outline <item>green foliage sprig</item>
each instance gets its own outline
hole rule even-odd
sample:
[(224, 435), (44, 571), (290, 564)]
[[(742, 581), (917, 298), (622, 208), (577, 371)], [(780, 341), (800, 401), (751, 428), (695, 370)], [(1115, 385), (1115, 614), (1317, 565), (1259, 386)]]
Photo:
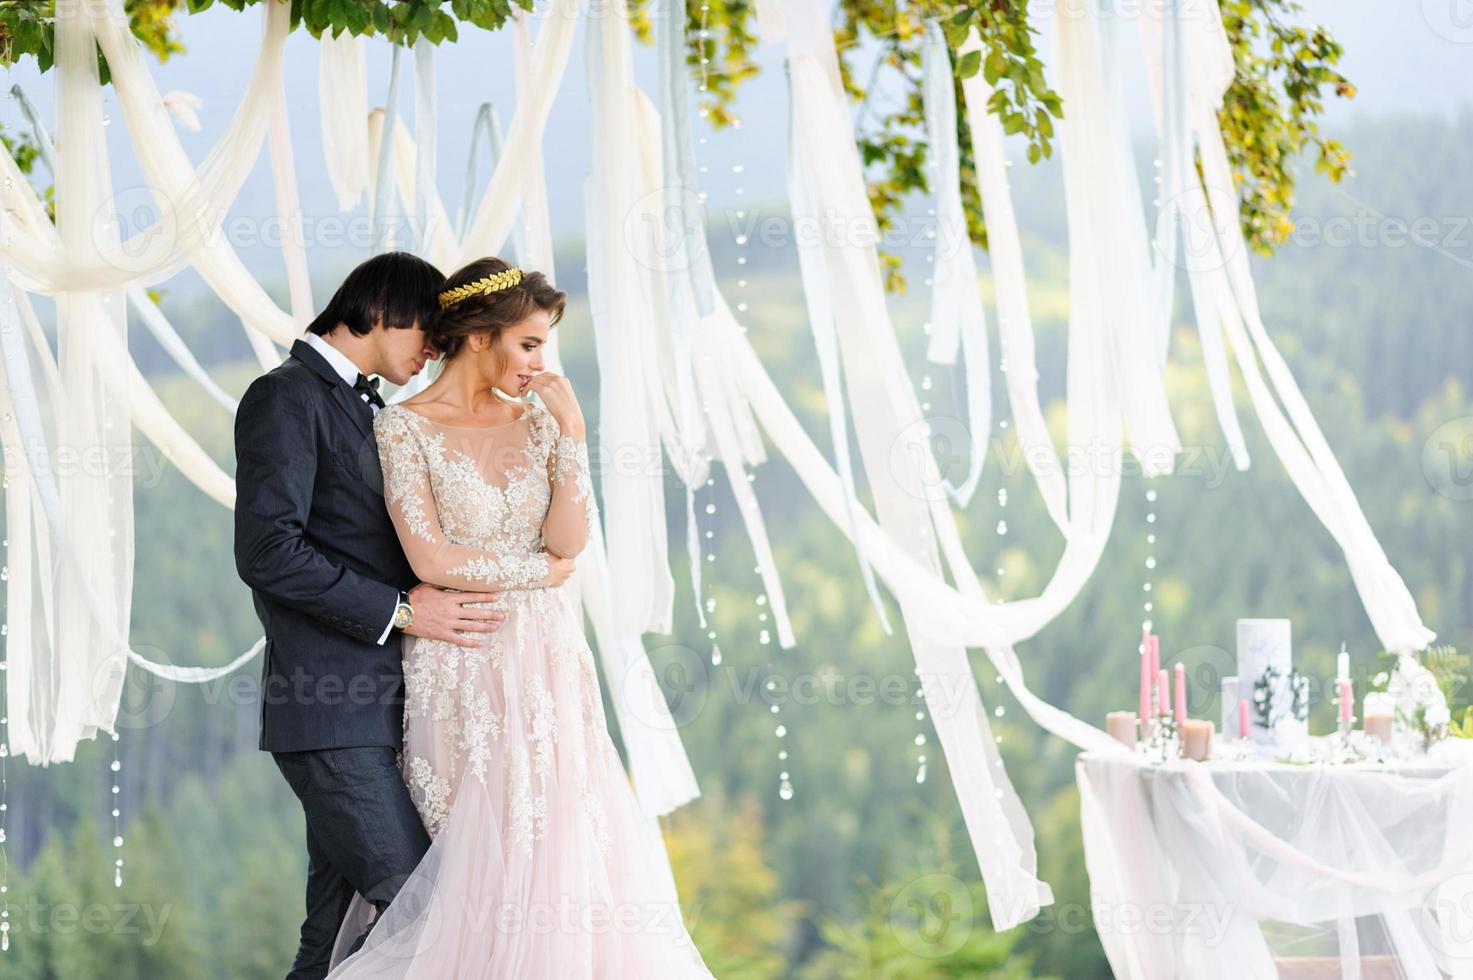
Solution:
[[(855, 136), (867, 171), (869, 196), (881, 234), (891, 231), (910, 193), (929, 193), (920, 64), (925, 20), (938, 17), (953, 51), (974, 28), (982, 45), (955, 64), (962, 201), (970, 240), (985, 250), (987, 237), (960, 80), (980, 71), (994, 90), (987, 109), (1000, 117), (1006, 133), (1023, 138), (1030, 164), (1052, 157), (1054, 123), (1068, 108), (1048, 84), (1035, 42), (1034, 14), (1026, 0), (968, 0), (950, 5), (928, 0), (839, 0), (834, 28), (842, 84), (858, 107)], [(1241, 203), (1239, 221), (1251, 247), (1267, 255), (1286, 240), (1293, 227), (1294, 161), (1313, 153), (1317, 170), (1336, 183), (1349, 173), (1349, 155), (1339, 142), (1320, 133), (1325, 97), (1353, 98), (1356, 88), (1336, 70), (1343, 48), (1324, 28), (1293, 25), (1288, 18), (1303, 11), (1299, 0), (1223, 0), (1220, 10), (1238, 71), (1218, 113)], [(292, 0), (291, 21), (319, 38), (325, 31), (384, 36), (406, 46), (424, 38), (435, 44), (458, 40), (460, 24), (496, 31), (512, 16), (512, 3), (531, 11), (533, 0)], [(701, 114), (718, 128), (739, 124), (734, 107), (741, 83), (758, 75), (754, 0), (687, 0), (688, 62), (699, 85)], [(0, 66), (34, 56), (43, 72), (53, 65), (55, 0), (0, 0)], [(262, 0), (125, 0), (133, 34), (162, 61), (184, 49), (176, 36), (175, 14), (199, 12), (218, 4), (240, 11)], [(646, 44), (654, 38), (647, 0), (629, 0), (630, 29)], [(899, 256), (880, 252), (888, 290), (906, 289)], [(879, 52), (864, 66), (858, 60), (871, 57), (866, 39), (878, 42)]]

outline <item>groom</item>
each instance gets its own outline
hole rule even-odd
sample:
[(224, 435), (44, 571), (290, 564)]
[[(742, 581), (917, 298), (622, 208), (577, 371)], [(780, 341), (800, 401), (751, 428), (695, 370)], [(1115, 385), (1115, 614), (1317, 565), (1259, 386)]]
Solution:
[(268, 750), (305, 810), (308, 862), (305, 918), (290, 980), (325, 976), (334, 941), (355, 890), (382, 913), (428, 848), (429, 839), (403, 782), (397, 756), (402, 745), (403, 691), (401, 632), (475, 647), (471, 634), (493, 631), (506, 614), (465, 605), (495, 599), (494, 594), (451, 592), (417, 583), (387, 513), (371, 420), (382, 404), (375, 374), (402, 386), (435, 355), (423, 332), (444, 278), (435, 267), (405, 252), (376, 256), (354, 269), (282, 365), (253, 381), (239, 404), (235, 427), (237, 465), (234, 550), (238, 574), (250, 588), (267, 639), (263, 666), (260, 749)]

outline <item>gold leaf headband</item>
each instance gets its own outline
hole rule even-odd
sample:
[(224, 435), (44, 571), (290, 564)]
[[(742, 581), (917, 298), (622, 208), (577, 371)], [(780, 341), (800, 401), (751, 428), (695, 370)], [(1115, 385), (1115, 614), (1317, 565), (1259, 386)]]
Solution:
[(505, 270), (464, 285), (441, 292), (438, 296), (440, 308), (444, 309), (473, 295), (486, 294), (514, 286), (520, 282), (522, 273), (518, 267), (510, 267)]

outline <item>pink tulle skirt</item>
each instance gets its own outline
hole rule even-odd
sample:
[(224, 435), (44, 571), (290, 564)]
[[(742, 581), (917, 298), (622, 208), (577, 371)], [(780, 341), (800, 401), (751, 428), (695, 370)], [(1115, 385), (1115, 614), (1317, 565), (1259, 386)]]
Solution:
[(403, 770), (412, 796), (433, 838), (432, 847), (354, 956), (338, 961), (372, 914), (372, 908), (356, 897), (334, 953), (333, 979), (405, 977), (553, 980), (711, 977), (685, 925), (658, 822), (641, 810), (607, 729), (593, 659), (576, 609), (561, 588), (507, 592), (495, 606), (509, 613), (502, 626), (475, 650), (413, 638), (406, 646), (406, 730)]

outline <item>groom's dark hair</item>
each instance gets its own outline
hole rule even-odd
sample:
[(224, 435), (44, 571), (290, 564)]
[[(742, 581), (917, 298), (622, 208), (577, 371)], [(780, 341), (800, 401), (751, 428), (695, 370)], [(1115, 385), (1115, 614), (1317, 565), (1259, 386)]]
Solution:
[(438, 294), (444, 281), (444, 275), (427, 261), (404, 251), (393, 251), (372, 257), (360, 264), (349, 273), (324, 309), (308, 327), (310, 333), (324, 335), (334, 330), (339, 323), (346, 324), (352, 333), (360, 336), (368, 334), (380, 320), (385, 328), (411, 328), (418, 321), (421, 326), (427, 326), (431, 316), (438, 308)]

